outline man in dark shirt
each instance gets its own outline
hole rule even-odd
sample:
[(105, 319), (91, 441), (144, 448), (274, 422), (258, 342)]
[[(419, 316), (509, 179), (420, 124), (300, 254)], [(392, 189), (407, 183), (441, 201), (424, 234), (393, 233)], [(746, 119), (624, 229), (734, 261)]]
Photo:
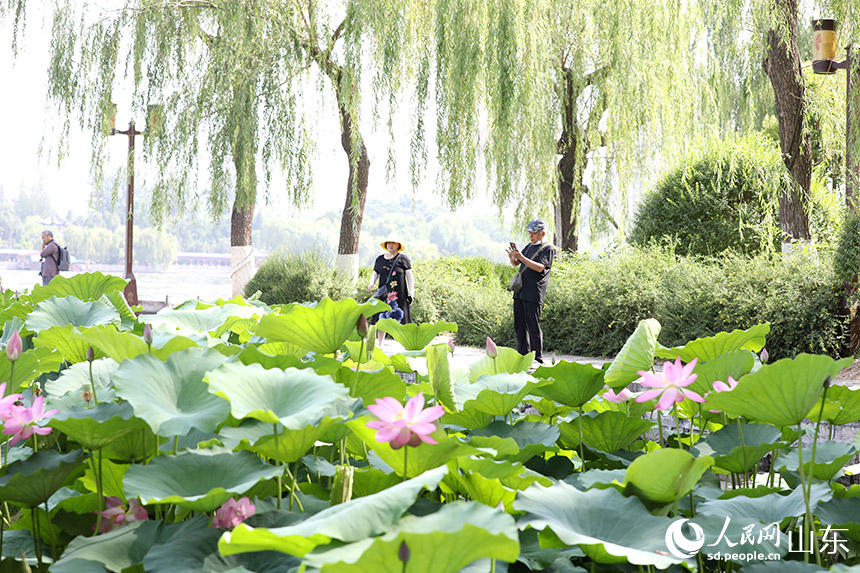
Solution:
[(552, 245), (544, 242), (547, 227), (542, 219), (535, 219), (528, 224), (527, 229), (530, 243), (520, 251), (513, 246), (506, 251), (513, 266), (523, 266), (518, 272), (522, 272), (522, 290), (513, 294), (514, 323), (519, 353), (524, 355), (531, 351), (535, 351), (535, 361), (543, 365), (542, 350), (542, 332), (540, 324), (541, 313), (555, 252)]
[(48, 285), (52, 278), (59, 274), (58, 266), (59, 262), (59, 248), (57, 244), (53, 239), (52, 231), (46, 230), (42, 232), (43, 249), (40, 253), (42, 263), (40, 274), (42, 278), (43, 285)]

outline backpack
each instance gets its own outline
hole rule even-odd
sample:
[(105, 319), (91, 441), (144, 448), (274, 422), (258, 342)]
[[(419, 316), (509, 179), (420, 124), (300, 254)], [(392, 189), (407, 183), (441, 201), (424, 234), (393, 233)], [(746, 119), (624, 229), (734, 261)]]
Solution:
[(60, 247), (57, 243), (58, 249), (58, 255), (56, 259), (57, 266), (59, 271), (68, 271), (70, 268), (70, 255), (66, 247)]

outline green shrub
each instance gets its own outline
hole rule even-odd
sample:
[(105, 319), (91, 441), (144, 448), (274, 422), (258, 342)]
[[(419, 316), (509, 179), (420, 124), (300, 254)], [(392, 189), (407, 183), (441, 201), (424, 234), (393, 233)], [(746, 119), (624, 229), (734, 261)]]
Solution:
[(678, 254), (715, 255), (730, 249), (749, 254), (774, 250), (779, 240), (778, 215), (778, 198), (780, 189), (790, 183), (777, 146), (759, 133), (742, 137), (712, 142), (705, 149), (690, 156), (660, 180), (654, 190), (644, 196), (639, 205), (629, 239), (635, 245), (669, 241), (674, 244)]
[(256, 273), (246, 287), (245, 294), (249, 296), (257, 291), (261, 292), (260, 300), (268, 304), (281, 304), (299, 302), (317, 301), (325, 297), (337, 299), (357, 296), (356, 286), (352, 281), (341, 276), (334, 268), (328, 257), (316, 249), (295, 254), (283, 249), (274, 252), (261, 264)]
[(857, 282), (857, 277), (860, 273), (860, 212), (853, 211), (846, 214), (833, 261), (834, 273), (844, 281)]

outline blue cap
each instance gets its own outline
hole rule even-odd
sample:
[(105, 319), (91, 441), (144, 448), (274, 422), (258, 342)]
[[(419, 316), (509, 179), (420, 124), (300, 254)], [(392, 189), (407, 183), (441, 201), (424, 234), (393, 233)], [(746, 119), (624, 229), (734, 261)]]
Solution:
[(527, 229), (528, 232), (535, 232), (544, 231), (546, 228), (545, 222), (541, 219), (538, 218), (533, 220), (528, 224)]

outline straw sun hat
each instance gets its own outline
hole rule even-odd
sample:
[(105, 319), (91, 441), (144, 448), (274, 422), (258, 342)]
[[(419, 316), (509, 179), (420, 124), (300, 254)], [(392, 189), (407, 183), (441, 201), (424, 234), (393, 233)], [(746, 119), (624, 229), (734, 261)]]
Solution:
[(404, 244), (396, 232), (392, 232), (387, 234), (385, 239), (380, 243), (381, 248), (387, 251), (387, 243), (392, 242), (397, 243), (399, 246), (398, 252), (402, 251), (406, 248)]

